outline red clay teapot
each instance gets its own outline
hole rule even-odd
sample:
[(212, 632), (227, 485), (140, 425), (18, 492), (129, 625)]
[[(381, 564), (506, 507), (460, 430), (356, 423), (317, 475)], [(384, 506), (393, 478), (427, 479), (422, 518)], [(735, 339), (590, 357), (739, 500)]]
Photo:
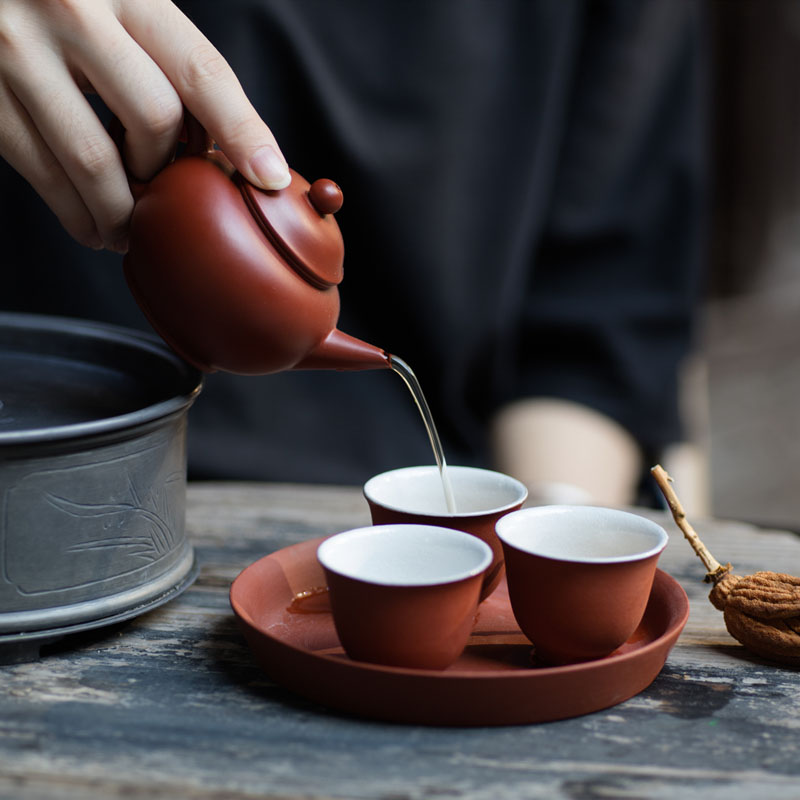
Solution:
[(390, 367), (389, 357), (383, 350), (336, 330), (339, 311), (338, 285), (343, 277), (343, 240), (333, 214), (342, 206), (342, 193), (334, 182), (322, 179), (310, 184), (293, 170), (291, 184), (283, 190), (263, 191), (250, 184), (236, 171), (196, 122), (187, 119), (187, 149), (147, 184), (132, 187), (136, 201), (130, 226), (129, 249), (124, 261), (125, 275), (134, 297), (157, 332), (180, 356), (207, 372), (219, 370), (241, 374), (265, 374), (290, 369), (369, 369)]

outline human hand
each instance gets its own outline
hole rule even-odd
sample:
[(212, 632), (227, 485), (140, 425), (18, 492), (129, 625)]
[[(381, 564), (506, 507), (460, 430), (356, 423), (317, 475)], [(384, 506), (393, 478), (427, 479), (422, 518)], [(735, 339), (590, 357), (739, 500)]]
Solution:
[[(76, 240), (95, 249), (127, 250), (127, 233), (133, 202), (125, 170), (138, 180), (148, 181), (170, 158), (181, 130), (184, 106), (195, 116), (246, 179), (264, 189), (281, 189), (290, 182), (289, 170), (272, 133), (253, 108), (227, 62), (170, 0), (1, 0), (0, 5), (0, 154), (30, 183)], [(125, 128), (122, 157), (85, 95), (95, 91)]]
[(633, 504), (643, 465), (640, 447), (629, 432), (608, 416), (584, 404), (555, 398), (525, 397), (499, 409), (491, 423), (491, 438), (495, 468), (517, 478), (527, 485), (532, 499), (538, 503), (571, 504), (590, 503), (618, 507)]

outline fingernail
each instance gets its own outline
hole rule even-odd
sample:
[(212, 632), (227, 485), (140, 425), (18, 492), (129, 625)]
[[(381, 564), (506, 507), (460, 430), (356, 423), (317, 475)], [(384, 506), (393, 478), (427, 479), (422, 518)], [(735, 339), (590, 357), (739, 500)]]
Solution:
[(128, 237), (122, 237), (111, 244), (107, 246), (109, 250), (120, 254), (124, 254), (128, 252), (129, 246)]
[(97, 231), (92, 231), (94, 232), (85, 234), (79, 238), (77, 236), (79, 242), (85, 247), (90, 247), (94, 250), (102, 250), (105, 246), (102, 238)]
[(266, 189), (281, 189), (289, 185), (292, 179), (286, 163), (273, 147), (267, 146), (257, 151), (250, 159), (250, 166), (262, 187)]

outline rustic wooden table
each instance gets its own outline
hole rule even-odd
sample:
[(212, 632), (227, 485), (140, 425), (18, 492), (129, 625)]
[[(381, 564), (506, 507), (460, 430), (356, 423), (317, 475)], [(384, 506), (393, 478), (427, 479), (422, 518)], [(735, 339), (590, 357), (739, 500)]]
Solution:
[[(667, 516), (656, 514), (672, 536), (659, 564), (682, 584), (691, 599), (691, 618), (660, 675), (647, 690), (618, 706), (578, 718), (534, 725), (487, 728), (419, 727), (367, 721), (328, 711), (271, 683), (256, 666), (239, 633), (227, 599), (230, 583), (245, 566), (271, 551), (320, 535), (368, 523), (368, 511), (358, 489), (285, 485), (195, 484), (189, 488), (188, 529), (201, 566), (196, 584), (169, 604), (127, 623), (74, 637), (46, 649), (38, 662), (0, 667), (0, 797), (18, 799), (175, 798), (377, 798), (381, 800), (628, 797), (669, 798), (690, 795), (705, 798), (800, 797), (800, 671), (777, 667), (749, 654), (726, 633), (721, 614), (708, 603), (703, 567)], [(743, 573), (772, 568), (800, 575), (800, 541), (792, 534), (721, 521), (694, 522), (711, 552)]]

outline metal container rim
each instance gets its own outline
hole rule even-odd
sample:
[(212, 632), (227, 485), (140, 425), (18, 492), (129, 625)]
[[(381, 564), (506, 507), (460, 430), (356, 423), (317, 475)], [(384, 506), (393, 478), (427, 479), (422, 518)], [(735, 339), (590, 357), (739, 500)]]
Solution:
[(13, 312), (0, 312), (0, 328), (17, 328), (21, 331), (79, 336), (89, 341), (93, 340), (116, 344), (147, 353), (171, 366), (175, 370), (177, 390), (172, 396), (130, 412), (89, 421), (22, 430), (0, 432), (0, 449), (92, 438), (132, 430), (182, 411), (190, 406), (202, 389), (203, 377), (201, 372), (178, 356), (155, 334), (108, 323), (72, 318)]

